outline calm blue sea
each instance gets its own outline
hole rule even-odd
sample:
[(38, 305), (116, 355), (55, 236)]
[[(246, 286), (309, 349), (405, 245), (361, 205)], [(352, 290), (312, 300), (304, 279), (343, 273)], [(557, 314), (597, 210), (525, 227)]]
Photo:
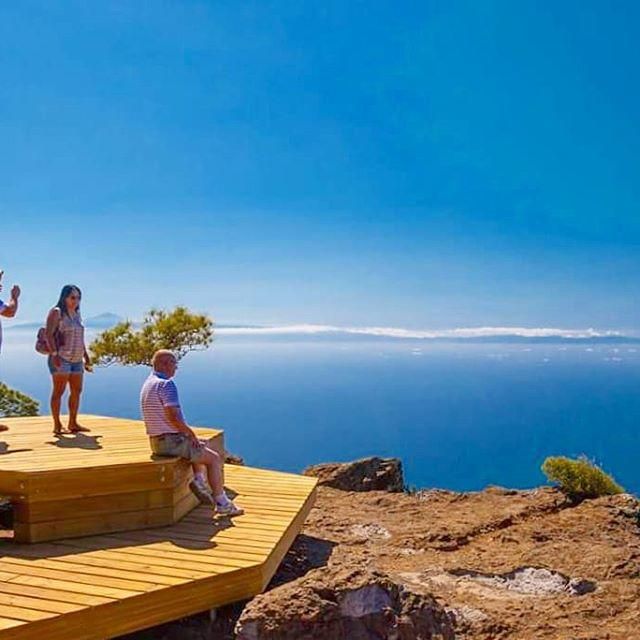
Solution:
[[(527, 488), (544, 482), (539, 466), (548, 454), (588, 455), (609, 471), (630, 491), (640, 493), (640, 474), (637, 463), (640, 441), (640, 349), (632, 345), (435, 344), (417, 340), (387, 340), (229, 336), (218, 337), (211, 351), (190, 354), (182, 361), (177, 379), (186, 416), (192, 424), (225, 428), (228, 447), (252, 464), (294, 471), (316, 462), (351, 459), (372, 454), (400, 457), (404, 461), (408, 483), (416, 486), (474, 490), (490, 484)], [(87, 376), (82, 411), (126, 417), (138, 417), (138, 390), (147, 373), (144, 368), (125, 368), (114, 366)], [(7, 330), (0, 368), (1, 379), (41, 400), (43, 413), (47, 413), (49, 382), (44, 359), (33, 351), (33, 331)]]

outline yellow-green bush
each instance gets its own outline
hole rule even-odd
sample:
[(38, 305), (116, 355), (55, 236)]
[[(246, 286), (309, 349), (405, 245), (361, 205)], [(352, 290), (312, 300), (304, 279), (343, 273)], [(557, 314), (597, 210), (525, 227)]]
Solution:
[(39, 407), (38, 401), (19, 391), (11, 388), (5, 384), (0, 382), (0, 417), (30, 416), (34, 416), (38, 415)]
[(624, 489), (609, 475), (583, 455), (577, 459), (571, 459), (564, 456), (547, 457), (542, 466), (542, 470), (550, 481), (556, 483), (560, 489), (572, 499), (579, 500), (623, 493)]

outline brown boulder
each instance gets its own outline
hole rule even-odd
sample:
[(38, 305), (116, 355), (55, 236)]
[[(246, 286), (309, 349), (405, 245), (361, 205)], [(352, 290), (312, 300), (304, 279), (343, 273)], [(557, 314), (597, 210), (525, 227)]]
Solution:
[(453, 616), (445, 611), (432, 596), (415, 592), (396, 582), (382, 572), (363, 569), (343, 569), (326, 567), (311, 572), (304, 577), (258, 596), (246, 606), (236, 626), (236, 640), (377, 640), (385, 638), (391, 640), (454, 640)]
[(343, 463), (328, 463), (320, 464), (309, 467), (303, 471), (303, 475), (312, 476), (319, 478), (319, 484), (345, 491), (354, 491), (358, 492), (371, 491), (379, 491), (400, 492), (404, 491), (404, 481), (401, 461), (396, 458), (369, 457), (354, 461)]
[(227, 464), (242, 466), (245, 466), (244, 460), (241, 456), (227, 451), (225, 451), (224, 462)]

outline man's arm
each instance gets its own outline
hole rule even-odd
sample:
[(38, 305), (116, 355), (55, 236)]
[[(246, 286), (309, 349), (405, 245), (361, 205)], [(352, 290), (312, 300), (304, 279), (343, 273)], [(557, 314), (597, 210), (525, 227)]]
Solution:
[(0, 315), (7, 318), (14, 318), (18, 310), (19, 302), (18, 302), (21, 292), (19, 287), (16, 285), (12, 287), (11, 293), (11, 297), (8, 303), (4, 304), (0, 311)]
[(198, 440), (197, 436), (184, 420), (181, 410), (179, 406), (165, 406), (164, 408), (165, 416), (169, 422), (174, 428), (195, 440)]
[(163, 405), (165, 416), (171, 425), (180, 432), (197, 441), (197, 436), (190, 428), (185, 421), (181, 410), (177, 387), (173, 380), (169, 380), (160, 388), (160, 397)]

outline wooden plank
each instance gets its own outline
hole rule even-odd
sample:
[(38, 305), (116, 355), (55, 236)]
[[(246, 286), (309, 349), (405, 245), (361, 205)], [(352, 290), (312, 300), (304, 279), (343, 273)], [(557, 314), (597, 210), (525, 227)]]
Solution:
[(39, 611), (32, 609), (28, 609), (13, 605), (0, 604), (0, 616), (5, 617), (9, 616), (13, 619), (28, 622), (28, 621), (43, 620), (56, 616), (57, 614), (49, 612)]
[(0, 582), (0, 593), (7, 594), (13, 594), (21, 596), (29, 596), (47, 601), (53, 601), (81, 605), (85, 605), (92, 606), (101, 604), (105, 604), (112, 601), (114, 597), (108, 597), (84, 593), (73, 592), (52, 586), (51, 588), (24, 584), (25, 583)]
[[(101, 537), (98, 539), (108, 541), (95, 543), (94, 550), (89, 551), (82, 547), (75, 547), (71, 544), (59, 544), (43, 543), (35, 545), (22, 545), (12, 554), (20, 558), (39, 559), (53, 559), (57, 561), (129, 569), (141, 574), (146, 572), (195, 578), (208, 576), (207, 569), (200, 564), (192, 563), (167, 559), (164, 554), (154, 553), (143, 559), (137, 556), (126, 552), (126, 546), (123, 550), (104, 548), (109, 546), (108, 538)], [(67, 543), (75, 542), (68, 539)]]
[[(132, 578), (124, 578), (107, 576), (91, 575), (76, 572), (71, 569), (67, 570), (63, 567), (59, 568), (50, 568), (50, 561), (35, 562), (23, 561), (16, 558), (9, 558), (5, 556), (2, 560), (4, 564), (10, 565), (19, 573), (19, 577), (34, 576), (65, 581), (71, 581), (87, 585), (112, 587), (130, 592), (143, 592), (157, 586), (157, 584)], [(13, 582), (18, 581), (14, 578)]]
[[(76, 567), (86, 564), (90, 572), (92, 568), (99, 567), (131, 572), (147, 577), (153, 582), (160, 584), (180, 584), (186, 579), (192, 580), (206, 578), (209, 574), (199, 566), (198, 570), (188, 569), (176, 562), (165, 562), (158, 565), (151, 557), (149, 562), (141, 562), (137, 557), (123, 556), (128, 559), (123, 559), (122, 555), (112, 554), (107, 556), (97, 557), (86, 555), (56, 558), (57, 562), (69, 563)], [(183, 580), (173, 580), (179, 577)]]
[(124, 568), (115, 564), (109, 566), (99, 562), (88, 563), (86, 558), (82, 561), (67, 557), (68, 558), (44, 559), (38, 560), (36, 566), (40, 568), (66, 572), (74, 574), (87, 574), (95, 577), (95, 582), (100, 583), (103, 578), (114, 578), (131, 581), (143, 586), (145, 591), (160, 585), (174, 585), (183, 583), (185, 579), (175, 576), (168, 576), (167, 572), (157, 573), (143, 573), (141, 566), (135, 569), (130, 567)]
[(172, 522), (177, 522), (190, 512), (200, 504), (198, 498), (195, 496), (187, 489), (188, 493), (181, 498), (172, 508)]
[(5, 469), (5, 463), (4, 458), (9, 456), (5, 454), (6, 455), (0, 455), (0, 494), (7, 496), (21, 496), (26, 494), (26, 475), (20, 471), (13, 472)]
[(64, 574), (66, 579), (54, 579), (49, 576), (43, 576), (38, 572), (32, 570), (27, 574), (17, 576), (12, 580), (12, 584), (42, 587), (67, 591), (77, 594), (102, 596), (114, 600), (120, 600), (137, 595), (138, 592), (125, 589), (102, 585), (96, 585), (89, 583), (80, 583), (68, 574)]
[[(170, 558), (175, 558), (180, 564), (169, 563), (170, 566), (182, 566), (182, 563), (193, 563), (193, 568), (212, 563), (215, 557), (210, 552), (210, 545), (203, 544), (203, 549), (179, 547), (171, 540), (155, 540), (147, 538), (143, 541), (116, 538), (109, 536), (95, 536), (97, 537), (63, 540), (59, 544), (79, 554), (108, 553), (124, 554), (128, 556), (133, 555), (149, 555), (148, 562), (162, 564)], [(229, 548), (252, 549), (264, 554), (272, 549), (279, 536), (272, 536), (268, 541), (260, 540), (253, 540), (247, 536), (246, 531), (239, 534), (222, 537), (216, 536), (214, 540), (216, 547), (223, 552)], [(77, 542), (81, 544), (73, 546)]]
[(5, 582), (7, 582), (11, 580), (17, 576), (17, 574), (5, 571), (0, 571), (0, 583), (7, 581)]
[(105, 513), (114, 513), (144, 510), (171, 506), (173, 502), (173, 492), (171, 488), (146, 491), (140, 491), (62, 500), (52, 500), (31, 502), (27, 500), (16, 504), (15, 513), (16, 522), (32, 523), (73, 519), (79, 516), (88, 517)]
[(131, 490), (136, 491), (144, 490), (161, 489), (172, 486), (173, 482), (171, 464), (161, 464), (145, 463), (127, 465), (123, 468), (118, 466), (99, 468), (82, 468), (62, 474), (55, 471), (51, 471), (35, 474), (28, 480), (28, 493), (30, 501), (53, 499), (57, 500), (118, 493), (124, 493)]
[[(165, 591), (155, 592), (153, 599), (145, 598), (146, 606), (142, 606), (131, 599), (121, 602), (118, 607), (111, 605), (105, 606), (105, 623), (99, 628), (105, 635), (98, 637), (107, 638), (156, 625), (233, 602), (251, 597), (260, 591), (260, 572), (257, 567), (244, 570), (225, 574), (223, 579), (214, 577), (210, 579), (188, 584)], [(107, 608), (113, 609), (113, 612), (106, 612)]]
[[(0, 617), (0, 629), (3, 630), (21, 626), (25, 624), (24, 621), (14, 619), (10, 618), (4, 618)], [(4, 633), (2, 637), (4, 638)]]
[(144, 511), (117, 513), (108, 513), (88, 517), (49, 522), (27, 523), (16, 522), (14, 526), (15, 541), (27, 543), (43, 542), (71, 537), (85, 536), (89, 534), (119, 531), (169, 525), (173, 522), (173, 507), (165, 507), (158, 509), (151, 509)]
[(95, 613), (90, 607), (85, 609), (56, 616), (43, 620), (31, 621), (20, 626), (5, 630), (0, 633), (2, 640), (98, 640), (92, 627)]
[(4, 606), (16, 606), (24, 608), (53, 613), (67, 613), (77, 610), (84, 608), (80, 605), (63, 602), (47, 600), (40, 598), (35, 598), (24, 595), (7, 594), (0, 591), (0, 604)]
[[(208, 551), (206, 558), (207, 563), (219, 570), (223, 571), (227, 568), (236, 569), (245, 568), (261, 562), (266, 557), (266, 553), (258, 551), (254, 553), (249, 552), (243, 553), (232, 551), (228, 548), (221, 548), (217, 546), (213, 546)], [(176, 541), (185, 544), (202, 542), (199, 539), (191, 537), (186, 537), (182, 539), (171, 538), (175, 541), (170, 543), (166, 542), (161, 539), (157, 539), (158, 545), (154, 547), (153, 553), (165, 553), (165, 550), (171, 553), (176, 553), (184, 552), (189, 555), (189, 549), (175, 546)], [(132, 547), (130, 551), (138, 554), (141, 550)], [(179, 557), (174, 555), (174, 558)]]
[(204, 571), (209, 575), (223, 573), (240, 568), (233, 563), (224, 565), (219, 562), (213, 557), (203, 554), (199, 557), (194, 554), (185, 553), (184, 550), (176, 551), (171, 551), (171, 546), (164, 549), (160, 549), (155, 547), (143, 546), (139, 547), (133, 546), (128, 547), (123, 547), (127, 555), (138, 559), (141, 564), (149, 563), (162, 564), (168, 563), (198, 571)]

